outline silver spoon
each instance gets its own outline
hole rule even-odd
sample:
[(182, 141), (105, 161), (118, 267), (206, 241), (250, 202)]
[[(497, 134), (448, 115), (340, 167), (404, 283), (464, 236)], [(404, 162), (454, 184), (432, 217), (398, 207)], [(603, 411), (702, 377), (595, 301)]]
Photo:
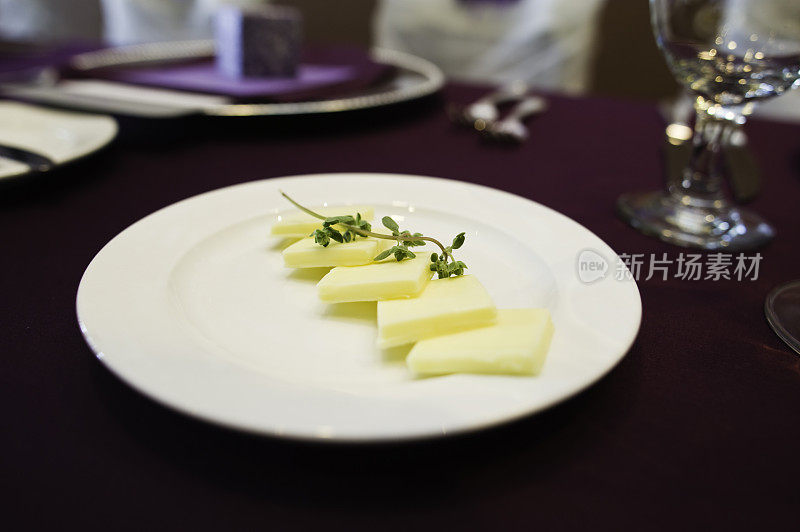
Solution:
[(485, 138), (495, 141), (510, 143), (521, 143), (528, 139), (529, 133), (523, 122), (527, 118), (533, 115), (541, 113), (548, 107), (545, 99), (537, 96), (529, 96), (516, 105), (504, 119), (488, 123), (481, 131)]
[(523, 98), (528, 89), (527, 84), (521, 81), (515, 81), (466, 106), (450, 105), (447, 109), (448, 115), (452, 122), (460, 126), (473, 127), (479, 130), (485, 128), (488, 123), (497, 120), (499, 115), (498, 105)]

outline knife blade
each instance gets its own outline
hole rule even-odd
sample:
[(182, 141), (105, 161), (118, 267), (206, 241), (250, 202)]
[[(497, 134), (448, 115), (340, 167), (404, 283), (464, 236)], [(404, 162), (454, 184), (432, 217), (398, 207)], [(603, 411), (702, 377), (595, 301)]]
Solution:
[(38, 153), (22, 148), (0, 144), (0, 156), (20, 162), (30, 166), (33, 171), (40, 172), (45, 172), (51, 170), (56, 164), (52, 159), (42, 154)]

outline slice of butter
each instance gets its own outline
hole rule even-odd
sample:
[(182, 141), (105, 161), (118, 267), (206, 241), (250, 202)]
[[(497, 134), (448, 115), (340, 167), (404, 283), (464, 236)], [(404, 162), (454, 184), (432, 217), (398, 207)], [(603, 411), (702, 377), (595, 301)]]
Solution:
[[(322, 221), (301, 211), (297, 210), (278, 215), (276, 220), (271, 227), (271, 235), (285, 237), (307, 237), (316, 229), (321, 227)], [(369, 206), (357, 205), (347, 206), (318, 207), (310, 209), (324, 216), (329, 217), (333, 216), (348, 215), (354, 216), (359, 212), (362, 218), (368, 221), (372, 221), (374, 217), (374, 208)]]
[(292, 268), (307, 268), (345, 266), (358, 266), (371, 263), (376, 256), (385, 249), (387, 241), (390, 247), (393, 241), (359, 237), (354, 241), (346, 243), (340, 243), (332, 241), (326, 246), (315, 243), (314, 239), (309, 237), (300, 240), (290, 245), (282, 251), (285, 266)]
[(377, 263), (351, 267), (344, 266), (333, 268), (317, 285), (319, 297), (322, 301), (334, 303), (365, 301), (376, 301), (415, 297), (420, 293), (431, 278), (430, 262), (427, 257), (418, 256), (413, 259), (409, 259), (398, 262), (393, 258)]
[(423, 340), (414, 345), (406, 360), (408, 367), (413, 371), (420, 374), (473, 373), (532, 375), (539, 373), (544, 363), (554, 330), (549, 311), (545, 309), (499, 309), (495, 325)]
[(410, 299), (398, 299), (378, 302), (377, 307), (378, 337), (378, 347), (386, 348), (415, 342), (419, 340), (493, 324), (496, 319), (496, 308), (487, 291), (473, 275), (466, 275), (430, 281), (418, 297)]

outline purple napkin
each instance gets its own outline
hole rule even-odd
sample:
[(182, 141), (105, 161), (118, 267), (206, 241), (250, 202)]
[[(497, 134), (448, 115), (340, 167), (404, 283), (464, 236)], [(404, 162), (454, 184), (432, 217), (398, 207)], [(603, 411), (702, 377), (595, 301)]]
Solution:
[(163, 88), (224, 95), (239, 100), (252, 100), (284, 102), (314, 99), (324, 99), (358, 91), (390, 77), (395, 71), (394, 67), (373, 61), (366, 51), (352, 47), (310, 48), (304, 51), (297, 77), (277, 78), (256, 78), (234, 79), (225, 76), (218, 71), (213, 60), (149, 67), (111, 68), (89, 72), (90, 76), (126, 83)]

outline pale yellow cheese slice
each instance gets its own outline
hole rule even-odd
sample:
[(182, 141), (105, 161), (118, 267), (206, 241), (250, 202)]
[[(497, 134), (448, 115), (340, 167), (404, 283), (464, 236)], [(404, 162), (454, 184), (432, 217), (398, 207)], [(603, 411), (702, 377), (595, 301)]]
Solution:
[(292, 268), (307, 268), (345, 266), (357, 266), (369, 264), (387, 245), (391, 246), (393, 241), (359, 237), (354, 241), (346, 243), (339, 243), (332, 240), (325, 248), (309, 237), (300, 240), (290, 245), (282, 251), (285, 266)]
[(423, 340), (415, 344), (406, 360), (408, 367), (418, 374), (476, 373), (533, 375), (539, 373), (544, 363), (554, 330), (549, 311), (545, 309), (499, 309), (495, 325)]
[(415, 342), (419, 340), (492, 324), (496, 321), (496, 308), (487, 291), (473, 275), (463, 276), (431, 280), (417, 298), (379, 301), (377, 305), (378, 339), (377, 344), (381, 349)]
[[(271, 227), (271, 235), (275, 236), (290, 237), (307, 237), (316, 229), (321, 228), (322, 220), (318, 219), (298, 210), (294, 210), (278, 215), (276, 220)], [(374, 217), (374, 208), (369, 206), (357, 205), (351, 206), (313, 207), (310, 209), (326, 217), (345, 215), (349, 215), (356, 216), (356, 213), (360, 213), (362, 218), (368, 221), (372, 221)]]
[(360, 266), (349, 267), (345, 266), (333, 268), (317, 285), (319, 297), (322, 301), (334, 303), (364, 301), (375, 301), (415, 297), (421, 292), (432, 276), (427, 256), (418, 256), (413, 259), (408, 259), (398, 262), (393, 258), (377, 263)]

